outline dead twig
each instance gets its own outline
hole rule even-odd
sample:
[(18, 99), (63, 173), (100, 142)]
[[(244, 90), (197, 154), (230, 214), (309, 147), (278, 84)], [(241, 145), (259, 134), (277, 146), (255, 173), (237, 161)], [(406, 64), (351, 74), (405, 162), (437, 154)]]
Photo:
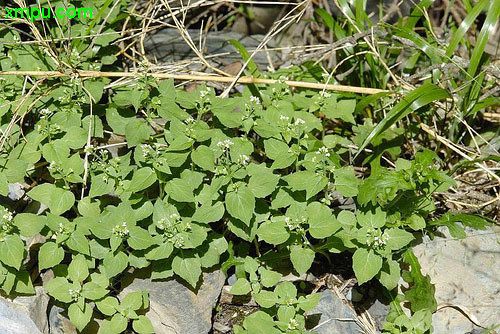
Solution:
[[(161, 73), (127, 72), (110, 72), (88, 71), (78, 71), (70, 73), (55, 71), (0, 71), (0, 75), (31, 76), (42, 76), (47, 78), (52, 77), (70, 77), (76, 75), (81, 78), (113, 77), (124, 78), (133, 78), (145, 75), (159, 79), (164, 79), (185, 80), (211, 82), (221, 82), (230, 83), (235, 82), (241, 84), (275, 84), (280, 80), (249, 77), (234, 77), (232, 76), (226, 77), (211, 75), (197, 75), (183, 74)], [(291, 87), (295, 87), (315, 89), (322, 89), (345, 92), (364, 94), (375, 94), (383, 92), (392, 92), (387, 90), (372, 88), (342, 85), (315, 83), (300, 81), (285, 80), (284, 83)]]

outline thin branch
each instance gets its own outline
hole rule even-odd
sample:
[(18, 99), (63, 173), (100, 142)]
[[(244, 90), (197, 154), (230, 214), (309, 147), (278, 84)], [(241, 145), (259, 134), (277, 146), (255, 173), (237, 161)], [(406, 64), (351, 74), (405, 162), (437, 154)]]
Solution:
[[(79, 71), (67, 73), (56, 71), (0, 71), (0, 75), (19, 76), (43, 76), (48, 78), (77, 76), (83, 78), (90, 77), (94, 78), (101, 77), (114, 77), (125, 78), (123, 77), (133, 78), (146, 75), (154, 78), (163, 79), (185, 80), (211, 82), (220, 82), (231, 83), (236, 80), (236, 83), (243, 84), (275, 84), (280, 80), (249, 77), (226, 77), (211, 75), (196, 75), (182, 74), (160, 73), (128, 72), (110, 72), (88, 71)], [(286, 80), (284, 83), (291, 87), (295, 87), (315, 89), (324, 89), (328, 90), (346, 92), (364, 94), (375, 94), (383, 92), (392, 92), (387, 90), (354, 86), (328, 84)]]

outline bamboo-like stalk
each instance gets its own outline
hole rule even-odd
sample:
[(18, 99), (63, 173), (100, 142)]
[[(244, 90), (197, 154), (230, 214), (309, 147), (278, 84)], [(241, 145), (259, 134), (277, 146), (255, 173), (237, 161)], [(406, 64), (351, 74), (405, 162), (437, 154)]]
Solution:
[[(139, 77), (145, 75), (155, 78), (162, 79), (168, 79), (194, 81), (217, 82), (230, 83), (234, 81), (236, 77), (225, 77), (213, 75), (198, 75), (182, 74), (160, 73), (136, 72), (110, 72), (90, 71), (78, 70), (74, 72), (46, 71), (0, 71), (0, 75), (19, 76), (40, 76), (48, 78), (51, 77), (68, 77), (75, 76), (83, 78), (112, 77)], [(318, 89), (364, 94), (374, 94), (391, 91), (381, 89), (342, 85), (315, 83), (300, 81), (285, 80), (284, 83), (291, 87)], [(273, 79), (257, 78), (244, 76), (238, 78), (236, 82), (240, 84), (274, 84), (280, 80)]]

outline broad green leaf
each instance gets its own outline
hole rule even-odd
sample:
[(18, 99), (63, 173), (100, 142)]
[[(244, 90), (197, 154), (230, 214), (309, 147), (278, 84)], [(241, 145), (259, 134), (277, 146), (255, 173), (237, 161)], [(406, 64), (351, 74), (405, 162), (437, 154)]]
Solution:
[(213, 205), (205, 204), (197, 208), (194, 215), (193, 214), (192, 220), (197, 222), (204, 223), (210, 223), (219, 221), (223, 217), (225, 210), (223, 202), (217, 202)]
[(307, 312), (313, 310), (319, 302), (321, 297), (321, 293), (315, 293), (304, 296), (300, 296), (298, 300), (298, 304), (299, 308)]
[(275, 190), (280, 178), (280, 176), (272, 172), (272, 170), (264, 169), (260, 169), (251, 175), (248, 186), (250, 190), (251, 190), (255, 197), (259, 198), (263, 198), (271, 194)]
[(325, 238), (330, 236), (338, 230), (341, 226), (328, 207), (318, 202), (312, 202), (307, 208), (307, 212), (309, 217), (308, 224), (309, 222), (309, 227), (308, 231), (314, 238), (319, 239)]
[(404, 271), (402, 276), (405, 281), (412, 284), (410, 289), (405, 292), (405, 297), (410, 303), (410, 308), (413, 313), (423, 309), (427, 309), (434, 313), (437, 309), (437, 302), (435, 296), (435, 285), (431, 283), (429, 275), (424, 276), (421, 271), (421, 267), (418, 261), (418, 259), (410, 248), (403, 253), (403, 258), (406, 263), (410, 265), (410, 271)]
[(215, 166), (214, 161), (215, 163), (215, 158), (214, 153), (209, 147), (202, 145), (196, 148), (191, 154), (192, 161), (197, 165), (205, 170), (212, 171), (214, 170)]
[(141, 314), (138, 318), (133, 321), (132, 326), (135, 331), (139, 334), (150, 334), (155, 333), (155, 331), (151, 322), (146, 316), (142, 315)]
[(108, 296), (99, 301), (96, 302), (96, 305), (99, 311), (108, 316), (110, 316), (116, 313), (119, 303), (117, 298), (110, 296)]
[(38, 263), (40, 271), (44, 269), (51, 268), (58, 264), (63, 260), (64, 256), (64, 250), (60, 247), (54, 242), (45, 242), (40, 248), (38, 256)]
[(346, 197), (352, 197), (357, 196), (358, 192), (358, 187), (361, 182), (354, 174), (354, 170), (352, 166), (347, 166), (335, 170), (334, 174), (335, 178), (335, 182), (336, 190), (342, 195)]
[(85, 298), (93, 301), (101, 299), (108, 294), (109, 291), (98, 284), (94, 282), (88, 282), (83, 285), (82, 290), (82, 294)]
[(90, 217), (95, 217), (99, 216), (101, 212), (99, 207), (100, 201), (94, 201), (93, 203), (90, 197), (84, 197), (83, 199), (78, 202), (78, 209), (79, 213), (83, 216)]
[(267, 221), (260, 225), (257, 231), (259, 238), (271, 244), (278, 245), (283, 243), (289, 239), (290, 235), (285, 228), (285, 224), (283, 221), (279, 221), (275, 222)]
[(269, 288), (276, 285), (280, 280), (282, 276), (279, 272), (274, 271), (261, 267), (259, 270), (261, 282), (264, 287), (268, 287)]
[(60, 215), (70, 209), (73, 205), (75, 201), (74, 195), (71, 191), (65, 190), (59, 188), (55, 188), (51, 193), (48, 205), (51, 212), (55, 215)]
[(283, 332), (274, 327), (275, 324), (271, 316), (266, 313), (262, 311), (258, 311), (248, 316), (244, 319), (243, 324), (249, 334), (257, 334), (261, 333), (272, 334), (280, 334)]
[(14, 223), (18, 228), (22, 236), (27, 237), (32, 237), (41, 231), (45, 225), (46, 221), (46, 217), (28, 213), (19, 213), (14, 218)]
[(359, 284), (360, 285), (368, 281), (374, 277), (378, 274), (382, 266), (382, 258), (378, 255), (373, 252), (373, 250), (368, 250), (364, 248), (358, 248), (355, 252), (353, 256), (353, 269)]
[(153, 184), (156, 180), (156, 173), (152, 169), (148, 167), (144, 167), (139, 169), (135, 171), (131, 181), (126, 191), (130, 192), (135, 193), (147, 188)]
[(125, 129), (125, 133), (128, 147), (132, 147), (140, 144), (150, 138), (149, 137), (151, 132), (151, 128), (147, 125), (145, 121), (135, 118), (133, 118), (126, 124)]
[(183, 257), (178, 255), (173, 259), (172, 266), (174, 273), (178, 275), (190, 284), (194, 288), (195, 288), (199, 279), (201, 275), (201, 263), (199, 257), (195, 256), (190, 257), (186, 256)]
[(357, 218), (359, 225), (364, 226), (362, 227), (378, 228), (383, 227), (386, 223), (386, 213), (382, 211), (380, 207), (375, 208), (375, 212), (371, 211), (364, 212), (358, 211), (357, 214)]
[(73, 285), (69, 283), (67, 279), (62, 277), (56, 277), (51, 280), (44, 286), (48, 293), (57, 300), (64, 303), (69, 303), (73, 300), (71, 295), (69, 294), (69, 290), (73, 288)]
[(295, 156), (289, 152), (290, 150), (289, 146), (285, 143), (281, 141), (274, 139), (269, 139), (264, 141), (265, 152), (268, 158), (274, 160), (272, 167), (274, 169), (280, 169), (285, 168), (291, 165), (295, 160)]
[(245, 278), (238, 278), (231, 288), (230, 293), (234, 295), (247, 295), (251, 290), (250, 282)]
[(412, 234), (402, 229), (396, 228), (392, 228), (390, 229), (385, 231), (384, 233), (387, 237), (387, 247), (388, 247), (392, 250), (397, 250), (402, 248), (410, 243), (414, 238)]
[(13, 267), (18, 270), (19, 270), (22, 262), (24, 258), (25, 250), (24, 244), (18, 235), (6, 235), (3, 240), (0, 244), (0, 261), (6, 265)]
[(130, 309), (135, 311), (141, 309), (143, 304), (143, 291), (133, 291), (135, 292), (130, 292), (126, 294), (124, 298), (121, 301), (121, 306), (125, 308)]
[(109, 253), (105, 256), (103, 260), (103, 264), (105, 272), (105, 274), (109, 279), (121, 273), (127, 268), (128, 264), (128, 258), (126, 254), (122, 252), (120, 252), (115, 255)]
[(304, 248), (301, 246), (297, 246), (295, 245), (290, 247), (290, 259), (292, 263), (294, 268), (298, 273), (300, 275), (304, 274), (311, 266), (313, 262), (315, 256), (315, 252), (309, 248)]
[(127, 239), (127, 242), (132, 249), (139, 250), (145, 249), (155, 244), (155, 241), (152, 236), (148, 231), (136, 226), (131, 226), (133, 227), (129, 227), (129, 235)]
[(288, 175), (282, 178), (291, 186), (292, 190), (299, 191), (306, 190), (306, 199), (309, 199), (325, 188), (328, 184), (328, 180), (325, 176), (319, 175), (311, 171), (300, 171)]
[(4, 173), (0, 173), (0, 195), (5, 196), (7, 196), (9, 193), (9, 186), (7, 178)]
[(260, 306), (264, 308), (268, 308), (273, 307), (277, 302), (278, 304), (278, 299), (275, 293), (270, 291), (264, 290), (262, 290), (254, 296), (255, 300)]
[(90, 321), (92, 317), (93, 311), (92, 307), (86, 303), (85, 303), (82, 311), (79, 306), (75, 302), (69, 306), (68, 311), (69, 318), (78, 330), (81, 331), (85, 328)]
[(86, 237), (81, 230), (77, 230), (72, 233), (71, 233), (66, 241), (66, 245), (72, 250), (88, 256), (90, 256), (89, 245), (89, 243)]
[(297, 294), (297, 289), (293, 283), (289, 281), (283, 281), (277, 285), (274, 291), (283, 300), (292, 300), (296, 298)]
[(243, 222), (249, 227), (255, 208), (255, 198), (253, 194), (250, 189), (246, 186), (240, 186), (237, 190), (226, 194), (225, 201), (226, 208), (229, 214), (235, 218), (239, 219)]
[(98, 332), (98, 334), (118, 334), (122, 333), (126, 330), (128, 323), (128, 319), (123, 316), (123, 315), (117, 313), (113, 315), (113, 316), (110, 320), (106, 319), (102, 322)]
[(68, 267), (68, 277), (74, 282), (83, 282), (89, 275), (89, 271), (88, 267), (87, 262), (84, 256), (80, 254), (79, 254), (75, 256), (74, 256), (72, 261)]
[(184, 180), (178, 178), (168, 181), (165, 185), (165, 190), (170, 197), (176, 201), (181, 202), (195, 202), (194, 194), (194, 190), (191, 185)]
[(56, 188), (56, 186), (52, 184), (48, 183), (45, 183), (38, 185), (29, 191), (27, 194), (29, 197), (43, 204), (48, 205), (50, 202), (51, 195), (54, 191)]
[(400, 266), (396, 261), (388, 259), (390, 260), (384, 260), (381, 270), (377, 276), (380, 282), (389, 290), (391, 290), (397, 287), (400, 279)]

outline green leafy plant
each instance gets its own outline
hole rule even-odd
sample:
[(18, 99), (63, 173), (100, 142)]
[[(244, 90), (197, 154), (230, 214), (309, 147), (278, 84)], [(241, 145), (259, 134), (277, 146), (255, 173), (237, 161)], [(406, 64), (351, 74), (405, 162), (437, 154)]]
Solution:
[[(148, 63), (141, 64), (142, 74), (128, 82), (113, 82), (104, 76), (80, 77), (78, 70), (113, 71), (119, 70), (117, 42), (128, 2), (123, 0), (105, 14), (109, 1), (94, 1), (96, 17), (89, 21), (75, 19), (70, 30), (67, 24), (50, 25), (50, 35), (61, 42), (57, 57), (51, 48), (18, 42), (24, 37), (16, 30), (0, 30), (0, 71), (62, 71), (60, 76), (43, 78), (36, 82), (18, 75), (0, 75), (0, 193), (1, 197), (0, 262), (0, 286), (5, 294), (34, 294), (34, 285), (43, 285), (51, 297), (66, 306), (69, 318), (80, 332), (95, 318), (101, 320), (100, 333), (120, 333), (128, 329), (142, 334), (155, 332), (145, 314), (150, 306), (146, 291), (120, 295), (120, 281), (141, 268), (154, 280), (177, 278), (195, 290), (200, 286), (203, 271), (217, 266), (237, 277), (230, 293), (252, 296), (261, 309), (234, 327), (235, 333), (308, 333), (306, 319), (319, 301), (320, 293), (310, 293), (309, 286), (283, 280), (286, 274), (302, 275), (317, 270), (328, 272), (337, 266), (331, 255), (342, 253), (352, 259), (353, 274), (360, 286), (376, 278), (391, 298), (391, 311), (384, 327), (387, 333), (427, 333), (432, 331), (431, 317), (437, 306), (429, 276), (423, 276), (411, 249), (422, 232), (432, 234), (437, 226), (447, 226), (454, 237), (465, 237), (463, 226), (484, 228), (490, 221), (476, 215), (437, 212), (433, 195), (455, 185), (437, 154), (423, 145), (402, 153), (402, 144), (419, 137), (420, 130), (401, 121), (412, 116), (420, 122), (432, 122), (437, 110), (453, 95), (439, 83), (438, 73), (415, 89), (364, 97), (351, 94), (288, 87), (286, 79), (323, 82), (322, 67), (310, 63), (261, 74), (254, 62), (249, 62), (250, 75), (277, 79), (277, 83), (266, 85), (253, 84), (228, 98), (220, 98), (215, 90), (204, 84), (189, 92), (175, 87), (173, 80), (160, 80), (149, 73)], [(448, 49), (442, 51), (426, 28), (426, 39), (412, 31), (431, 2), (423, 0), (408, 20), (385, 29), (414, 43), (418, 52), (406, 66), (448, 60), (472, 21), (488, 6), (482, 1), (472, 7), (465, 24), (459, 27)], [(372, 24), (363, 12), (363, 3), (357, 0), (354, 13), (346, 1), (339, 1), (346, 18), (334, 18), (323, 10), (316, 13), (339, 40)], [(390, 75), (384, 69), (382, 58), (368, 52), (365, 63), (348, 76), (347, 83), (386, 88)], [(478, 76), (484, 42), (499, 6), (492, 4), (467, 72), (469, 76)], [(474, 115), (477, 95), (484, 78), (480, 77), (460, 99), (465, 116)], [(27, 194), (17, 204), (5, 199), (12, 183), (26, 183)], [(348, 63), (356, 52), (366, 52), (366, 44), (343, 49)], [(398, 61), (389, 47), (382, 43), (379, 52), (388, 58), (390, 67)], [(403, 295), (396, 293), (401, 276), (410, 285)], [(250, 55), (239, 42), (231, 41), (246, 61)], [(391, 105), (385, 117), (378, 116), (375, 107)], [(399, 304), (404, 301), (410, 304), (411, 317), (406, 315)], [(38, 274), (50, 272), (53, 278), (43, 283)], [(37, 236), (39, 248), (26, 241)], [(37, 204), (35, 212), (25, 206)], [(451, 124), (450, 134), (459, 126)], [(65, 41), (68, 33), (76, 38)]]

